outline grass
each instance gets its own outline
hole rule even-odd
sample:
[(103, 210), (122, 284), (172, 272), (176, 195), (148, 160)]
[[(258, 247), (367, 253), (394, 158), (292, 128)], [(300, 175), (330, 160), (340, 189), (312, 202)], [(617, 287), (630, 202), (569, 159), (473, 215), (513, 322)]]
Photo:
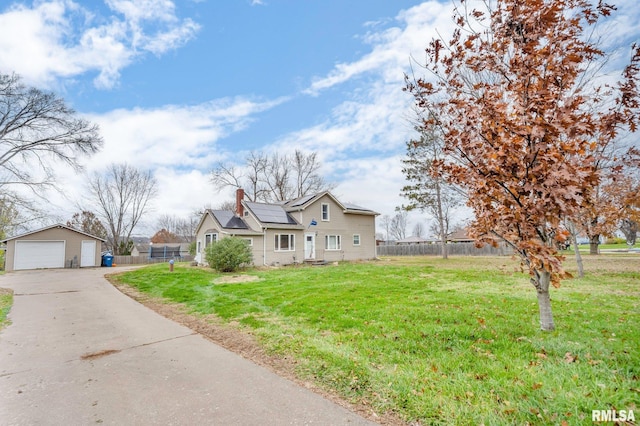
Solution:
[(392, 411), (407, 421), (425, 424), (577, 424), (590, 423), (592, 409), (636, 410), (640, 395), (640, 270), (637, 257), (618, 255), (585, 258), (586, 278), (564, 281), (561, 289), (551, 292), (557, 331), (547, 333), (539, 331), (536, 295), (526, 276), (514, 271), (517, 265), (507, 258), (452, 258), (447, 261), (437, 258), (389, 258), (370, 263), (351, 263), (322, 267), (295, 267), (245, 272), (260, 278), (256, 282), (214, 284), (221, 275), (207, 270), (180, 265), (170, 274), (163, 264), (121, 274), (118, 279), (150, 294), (185, 304), (193, 313), (212, 314), (253, 332), (269, 352), (298, 360), (298, 375), (355, 403), (366, 404), (379, 413)]
[(8, 289), (0, 288), (0, 331), (5, 327), (10, 324), (10, 320), (7, 317), (12, 305), (13, 301), (13, 292)]

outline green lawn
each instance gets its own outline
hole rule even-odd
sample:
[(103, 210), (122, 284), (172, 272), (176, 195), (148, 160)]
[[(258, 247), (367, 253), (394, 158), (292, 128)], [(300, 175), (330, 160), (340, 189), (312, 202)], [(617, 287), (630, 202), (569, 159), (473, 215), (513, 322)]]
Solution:
[(180, 265), (171, 274), (163, 264), (121, 274), (118, 279), (150, 294), (185, 304), (193, 313), (212, 314), (251, 331), (269, 352), (297, 359), (298, 375), (352, 402), (367, 405), (379, 413), (394, 412), (409, 422), (440, 424), (590, 424), (592, 409), (636, 410), (640, 416), (640, 256), (615, 255), (584, 258), (587, 275), (584, 279), (565, 281), (559, 290), (553, 289), (552, 300), (557, 330), (549, 334), (539, 331), (536, 295), (526, 276), (513, 272), (517, 265), (509, 258), (461, 257), (444, 260), (437, 258), (389, 258), (369, 263), (351, 263), (320, 267), (293, 267), (245, 272), (258, 277), (259, 281), (229, 284), (213, 283), (220, 275), (208, 270)]

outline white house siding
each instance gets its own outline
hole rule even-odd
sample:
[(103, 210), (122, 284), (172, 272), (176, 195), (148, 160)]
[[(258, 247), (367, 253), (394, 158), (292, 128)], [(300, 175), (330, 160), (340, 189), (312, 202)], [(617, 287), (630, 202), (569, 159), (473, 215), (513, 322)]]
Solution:
[[(291, 212), (292, 216), (305, 225), (307, 232), (315, 232), (316, 260), (334, 261), (351, 260), (372, 259), (376, 257), (375, 242), (375, 215), (343, 213), (343, 207), (338, 204), (329, 195), (325, 195), (306, 207), (305, 211)], [(341, 241), (341, 250), (326, 250), (326, 235), (340, 235)], [(329, 204), (329, 221), (322, 221), (322, 204)], [(353, 246), (353, 234), (360, 234), (360, 246)], [(308, 226), (314, 218), (318, 225)]]
[(194, 259), (196, 261), (199, 263), (206, 263), (204, 256), (205, 248), (205, 234), (209, 233), (208, 231), (212, 230), (218, 233), (220, 238), (220, 232), (219, 227), (217, 223), (212, 217), (209, 213), (205, 213), (203, 221), (196, 235), (196, 253)]
[[(245, 230), (237, 230), (223, 229), (209, 213), (206, 213), (202, 223), (196, 235), (196, 253), (194, 260), (202, 264), (206, 264), (205, 253), (205, 235), (212, 232), (218, 234), (218, 239), (234, 236), (241, 238), (251, 239), (252, 245), (253, 265), (263, 265), (263, 238), (262, 234)], [(198, 245), (200, 248), (200, 253), (197, 252)], [(238, 234), (233, 234), (234, 230)]]
[[(304, 232), (298, 229), (275, 229), (267, 228), (265, 235), (265, 257), (262, 264), (269, 265), (283, 265), (295, 263), (302, 263), (304, 260)], [(275, 251), (275, 234), (291, 234), (295, 235), (294, 251)]]

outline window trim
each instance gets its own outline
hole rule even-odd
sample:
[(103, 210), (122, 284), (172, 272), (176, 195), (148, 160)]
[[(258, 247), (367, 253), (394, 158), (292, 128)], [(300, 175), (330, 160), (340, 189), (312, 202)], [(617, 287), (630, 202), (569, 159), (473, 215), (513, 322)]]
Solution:
[(242, 240), (247, 242), (248, 244), (248, 246), (252, 247), (253, 245), (253, 238), (247, 237), (241, 237)]
[[(360, 234), (353, 234), (353, 246), (360, 246), (361, 244), (361, 238)], [(357, 238), (357, 243), (356, 241)]]
[[(321, 203), (321, 220), (325, 222), (326, 222), (330, 221), (330, 204), (328, 203)], [(325, 208), (326, 206), (326, 210), (325, 212)], [(325, 214), (326, 212), (326, 216), (325, 218)]]
[[(279, 252), (290, 252), (295, 251), (295, 234), (277, 233), (278, 234), (274, 234), (274, 251)], [(288, 240), (289, 248), (283, 249), (280, 248), (281, 244), (280, 245), (281, 237), (284, 236), (288, 236)]]
[[(219, 234), (216, 232), (212, 233), (206, 233), (204, 236), (204, 246), (205, 250), (210, 245), (218, 241)], [(207, 243), (207, 237), (210, 237), (210, 240), (208, 244)]]
[[(325, 250), (330, 251), (338, 251), (342, 250), (341, 239), (341, 235), (334, 234), (330, 235), (329, 234), (325, 235)], [(336, 243), (336, 247), (334, 248), (330, 248), (330, 241), (333, 237), (334, 238)]]

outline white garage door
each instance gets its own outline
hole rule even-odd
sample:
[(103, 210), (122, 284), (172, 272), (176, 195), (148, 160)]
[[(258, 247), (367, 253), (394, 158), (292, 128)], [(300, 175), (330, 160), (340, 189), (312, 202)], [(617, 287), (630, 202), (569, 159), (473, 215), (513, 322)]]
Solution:
[(80, 267), (96, 267), (96, 241), (86, 240), (88, 241), (82, 241), (81, 250), (81, 256)]
[(64, 268), (65, 241), (16, 241), (15, 246), (14, 269), (18, 270), (48, 268)]

